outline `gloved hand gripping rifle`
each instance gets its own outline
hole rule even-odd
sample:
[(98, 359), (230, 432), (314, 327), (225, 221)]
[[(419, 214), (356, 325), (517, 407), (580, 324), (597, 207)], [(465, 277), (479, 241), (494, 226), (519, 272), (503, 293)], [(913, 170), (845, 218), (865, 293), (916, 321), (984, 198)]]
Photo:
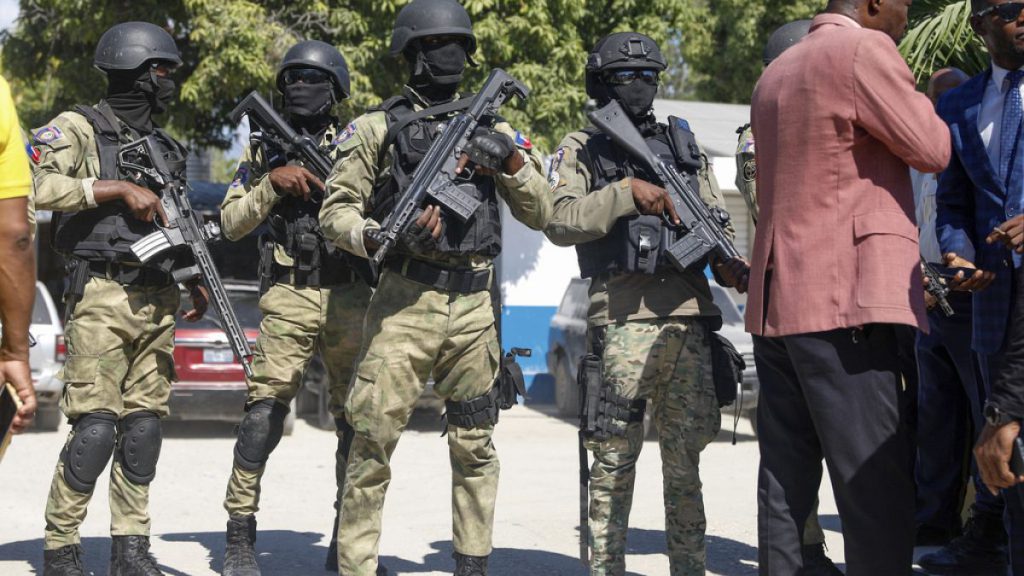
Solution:
[(158, 230), (141, 239), (131, 246), (131, 250), (142, 263), (146, 263), (158, 255), (181, 246), (188, 246), (195, 260), (193, 265), (176, 269), (172, 272), (176, 282), (184, 282), (199, 276), (206, 286), (222, 328), (234, 353), (241, 363), (247, 377), (252, 377), (251, 359), (252, 352), (245, 334), (238, 321), (208, 247), (208, 243), (220, 239), (220, 227), (215, 223), (203, 223), (190, 204), (185, 183), (173, 179), (164, 159), (157, 150), (149, 136), (122, 146), (118, 153), (118, 166), (137, 184), (160, 192), (162, 206), (167, 217), (166, 226), (157, 219)]

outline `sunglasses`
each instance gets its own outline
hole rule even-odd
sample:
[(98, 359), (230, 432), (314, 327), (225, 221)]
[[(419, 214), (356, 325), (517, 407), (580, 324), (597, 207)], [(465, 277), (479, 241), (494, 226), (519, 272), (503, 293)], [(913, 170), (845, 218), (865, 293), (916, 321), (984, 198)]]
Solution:
[(1009, 23), (1018, 20), (1021, 13), (1024, 8), (1024, 2), (1009, 2), (1007, 3), (991, 6), (973, 14), (978, 17), (984, 17), (994, 13), (1005, 23)]
[(659, 72), (651, 69), (637, 70), (624, 69), (607, 72), (603, 75), (604, 83), (612, 85), (626, 85), (630, 84), (639, 78), (650, 84), (658, 84)]
[(283, 72), (283, 80), (286, 85), (298, 83), (311, 84), (316, 84), (327, 83), (330, 79), (327, 73), (321, 70), (309, 68), (289, 68)]

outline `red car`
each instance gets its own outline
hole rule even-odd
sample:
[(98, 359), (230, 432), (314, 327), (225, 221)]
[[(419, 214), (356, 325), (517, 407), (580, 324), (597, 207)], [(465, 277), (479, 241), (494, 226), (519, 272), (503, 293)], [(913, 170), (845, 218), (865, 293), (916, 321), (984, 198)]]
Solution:
[[(247, 394), (244, 372), (240, 363), (235, 357), (221, 328), (216, 314), (212, 307), (201, 320), (193, 323), (182, 319), (179, 311), (176, 323), (174, 361), (178, 379), (172, 385), (169, 420), (240, 422)], [(246, 283), (231, 284), (226, 283), (225, 287), (234, 310), (251, 346), (255, 345), (261, 314), (258, 304), (259, 299), (258, 286)], [(294, 423), (294, 408), (285, 422), (285, 434), (290, 433)], [(191, 310), (191, 302), (187, 294), (183, 293), (180, 311)]]

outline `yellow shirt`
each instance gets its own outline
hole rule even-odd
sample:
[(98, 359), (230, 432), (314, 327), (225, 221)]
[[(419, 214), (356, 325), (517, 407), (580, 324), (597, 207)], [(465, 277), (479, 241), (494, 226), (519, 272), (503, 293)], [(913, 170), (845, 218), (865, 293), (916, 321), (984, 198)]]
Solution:
[(10, 93), (7, 81), (0, 76), (0, 199), (29, 196), (31, 185), (31, 177), (28, 161), (16, 111)]

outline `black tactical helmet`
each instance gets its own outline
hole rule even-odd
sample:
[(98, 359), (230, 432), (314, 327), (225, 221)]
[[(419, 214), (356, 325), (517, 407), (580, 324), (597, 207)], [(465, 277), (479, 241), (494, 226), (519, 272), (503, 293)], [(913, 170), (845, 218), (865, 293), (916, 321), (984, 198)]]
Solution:
[(390, 54), (396, 56), (402, 53), (412, 41), (423, 37), (443, 35), (462, 36), (468, 40), (466, 50), (470, 56), (476, 51), (477, 43), (472, 30), (472, 23), (466, 9), (455, 0), (413, 0), (402, 9), (396, 19), (391, 39)]
[(804, 38), (809, 32), (812, 20), (797, 20), (783, 25), (774, 31), (770, 37), (765, 47), (763, 55), (763, 61), (766, 66), (769, 64), (786, 50)]
[(94, 60), (94, 66), (104, 72), (120, 70), (134, 70), (151, 61), (168, 61), (180, 66), (182, 62), (179, 51), (174, 40), (168, 32), (159, 26), (145, 22), (124, 22), (111, 27), (101, 37), (97, 45)]
[(283, 73), (286, 69), (297, 67), (318, 69), (328, 74), (331, 78), (337, 91), (336, 96), (339, 101), (350, 96), (350, 77), (347, 62), (337, 48), (327, 43), (317, 40), (306, 40), (295, 45), (287, 51), (278, 68), (276, 82), (278, 90), (283, 93), (284, 89)]
[(601, 72), (618, 69), (654, 69), (662, 72), (668, 66), (657, 44), (652, 38), (638, 32), (621, 32), (608, 35), (597, 42), (588, 57), (586, 68), (586, 93), (593, 98), (597, 98), (596, 84)]

